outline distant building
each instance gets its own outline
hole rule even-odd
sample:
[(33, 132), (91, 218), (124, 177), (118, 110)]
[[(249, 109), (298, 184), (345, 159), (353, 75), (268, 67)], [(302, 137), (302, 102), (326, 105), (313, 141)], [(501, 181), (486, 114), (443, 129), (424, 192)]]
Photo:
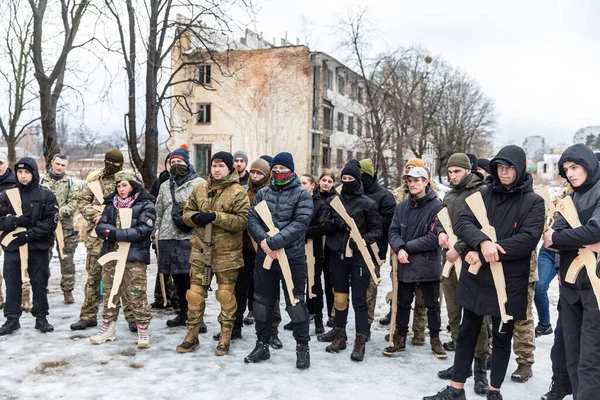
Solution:
[(546, 182), (559, 180), (558, 162), (562, 154), (543, 154), (543, 160), (537, 163), (537, 177), (543, 181)]
[(546, 151), (546, 146), (544, 137), (538, 135), (526, 137), (523, 143), (523, 148), (527, 156), (527, 158), (535, 162), (540, 161)]
[(579, 143), (583, 144), (587, 144), (587, 137), (590, 135), (596, 136), (600, 135), (600, 126), (589, 126), (579, 129), (574, 135), (573, 140), (573, 144), (577, 144)]

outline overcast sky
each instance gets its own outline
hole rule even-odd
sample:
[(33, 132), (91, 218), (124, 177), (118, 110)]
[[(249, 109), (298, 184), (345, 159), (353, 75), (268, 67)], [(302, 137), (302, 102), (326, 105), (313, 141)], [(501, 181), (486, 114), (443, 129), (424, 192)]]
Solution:
[[(523, 138), (530, 135), (543, 135), (550, 144), (571, 143), (574, 132), (579, 128), (590, 125), (600, 125), (600, 50), (600, 2), (592, 0), (529, 0), (525, 1), (507, 0), (499, 2), (456, 0), (415, 1), (383, 0), (367, 1), (309, 0), (300, 1), (262, 0), (255, 25), (248, 25), (251, 29), (262, 32), (267, 40), (283, 38), (287, 30), (289, 41), (295, 43), (297, 36), (303, 43), (305, 35), (302, 28), (301, 15), (314, 22), (310, 50), (320, 50), (337, 55), (335, 49), (336, 39), (331, 31), (337, 16), (346, 15), (348, 10), (367, 4), (372, 25), (378, 30), (374, 35), (374, 49), (394, 48), (398, 46), (419, 45), (425, 47), (434, 55), (443, 57), (452, 65), (459, 67), (479, 82), (485, 93), (495, 101), (498, 118), (495, 140), (498, 145), (512, 143), (522, 145)], [(91, 114), (86, 111), (86, 123), (98, 130), (122, 128), (122, 111), (102, 109), (101, 118), (92, 107)]]

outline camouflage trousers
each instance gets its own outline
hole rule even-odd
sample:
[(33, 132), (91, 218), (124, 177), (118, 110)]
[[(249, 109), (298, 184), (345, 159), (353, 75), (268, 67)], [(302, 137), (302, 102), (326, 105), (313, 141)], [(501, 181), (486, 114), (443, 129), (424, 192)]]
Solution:
[[(448, 323), (451, 329), (451, 337), (455, 345), (458, 334), (459, 323), (461, 318), (461, 307), (455, 303), (455, 296), (458, 284), (457, 276), (454, 270), (451, 270), (449, 278), (442, 278), (442, 286), (448, 317)], [(487, 327), (487, 325), (484, 318), (478, 338), (474, 357), (477, 359), (487, 359), (490, 354)]]
[[(73, 260), (75, 251), (78, 244), (78, 235), (73, 233), (73, 230), (63, 230), (64, 242), (64, 247), (63, 251), (64, 259), (59, 258), (61, 270), (61, 278), (60, 287), (63, 292), (72, 292), (75, 284), (75, 265)], [(49, 251), (51, 259), (52, 256), (52, 247)], [(56, 248), (58, 254), (58, 242)]]
[[(187, 325), (197, 325), (204, 321), (204, 317), (206, 305), (206, 297), (204, 289), (204, 264), (192, 260), (190, 272), (190, 288), (187, 295), (188, 303)], [(237, 280), (238, 269), (221, 272), (211, 273), (211, 279), (215, 275), (218, 286), (226, 285), (231, 288), (231, 301), (234, 307), (224, 309), (222, 302), (218, 322), (223, 326), (229, 326), (233, 328), (235, 320), (235, 313), (237, 309), (237, 304), (235, 300), (234, 287)], [(217, 291), (214, 291), (215, 297), (217, 297)]]
[[(369, 285), (367, 289), (366, 296), (367, 305), (368, 309), (368, 324), (371, 325), (374, 320), (374, 313), (376, 304), (377, 294), (377, 286), (371, 275)], [(380, 276), (380, 265), (374, 261), (375, 269), (377, 276)]]
[[(99, 255), (93, 255), (88, 253), (86, 260), (86, 269), (88, 276), (86, 282), (84, 291), (85, 297), (80, 314), (80, 319), (88, 321), (97, 319), (97, 315), (101, 298), (100, 291), (100, 282), (102, 279), (103, 267), (98, 262)], [(125, 297), (123, 303), (125, 318), (129, 322), (134, 322), (135, 320), (131, 307)], [(104, 285), (103, 292), (107, 294), (109, 293)]]
[[(21, 308), (28, 312), (32, 309), (31, 298), (31, 286), (29, 282), (22, 284), (22, 295)], [(4, 297), (2, 293), (2, 288), (3, 278), (0, 272), (0, 308), (4, 306)]]
[(514, 325), (513, 342), (513, 350), (517, 357), (516, 362), (520, 365), (530, 366), (534, 364), (535, 338), (535, 334), (533, 310), (533, 300), (535, 292), (535, 282), (529, 282), (528, 289), (527, 320), (515, 321)]
[(147, 300), (147, 278), (146, 274), (147, 264), (140, 262), (127, 262), (124, 269), (122, 281), (117, 295), (112, 299), (115, 307), (109, 308), (108, 304), (115, 277), (116, 263), (118, 262), (114, 261), (106, 264), (103, 270), (102, 275), (104, 299), (103, 320), (112, 322), (117, 320), (120, 307), (121, 300), (130, 307), (133, 318), (133, 322), (144, 324), (150, 324), (151, 318), (150, 307)]
[(427, 310), (425, 305), (421, 288), (418, 282), (415, 287), (415, 302), (413, 316), (413, 324), (412, 329), (415, 336), (425, 336), (425, 329), (427, 325)]

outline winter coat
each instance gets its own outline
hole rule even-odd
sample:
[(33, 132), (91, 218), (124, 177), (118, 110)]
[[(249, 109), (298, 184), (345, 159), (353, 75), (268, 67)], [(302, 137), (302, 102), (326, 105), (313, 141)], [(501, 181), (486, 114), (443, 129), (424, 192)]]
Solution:
[(389, 228), (393, 217), (396, 204), (394, 197), (390, 191), (386, 189), (377, 182), (377, 176), (375, 176), (371, 184), (364, 188), (364, 194), (371, 199), (375, 201), (378, 207), (378, 211), (381, 217), (382, 227), (382, 234), (377, 243), (379, 250), (379, 258), (384, 261), (387, 257), (388, 237)]
[(0, 176), (0, 193), (4, 192), (7, 189), (14, 187), (16, 184), (16, 179), (15, 175), (11, 169), (7, 168), (4, 174), (5, 175)]
[[(31, 167), (34, 171), (32, 180), (29, 184), (25, 186), (19, 183), (15, 186), (19, 189), (22, 205), (22, 209), (23, 215), (30, 215), (30, 227), (26, 230), (28, 237), (28, 246), (29, 250), (47, 250), (53, 247), (55, 238), (55, 231), (59, 217), (59, 206), (55, 196), (50, 190), (45, 187), (39, 185), (39, 176), (36, 162), (32, 159), (27, 157), (19, 160), (19, 163), (24, 163)], [(0, 235), (0, 242), (8, 235), (13, 235), (13, 232), (16, 228), (14, 220), (15, 212), (5, 191), (0, 194), (0, 228), (2, 232)], [(7, 246), (1, 246), (5, 251), (18, 252), (18, 247), (13, 241)]]
[(183, 214), (184, 223), (195, 228), (191, 241), (192, 245), (192, 253), (200, 253), (204, 245), (204, 227), (195, 225), (191, 217), (200, 212), (212, 212), (216, 214), (216, 218), (212, 223), (212, 272), (217, 273), (237, 269), (243, 266), (242, 249), (242, 232), (247, 228), (248, 212), (250, 206), (247, 193), (239, 183), (238, 172), (234, 171), (227, 176), (219, 180), (215, 180), (212, 176), (208, 176), (208, 181), (196, 185), (186, 204)]
[[(506, 312), (517, 320), (526, 320), (528, 280), (530, 272), (530, 258), (541, 237), (544, 225), (545, 209), (543, 199), (533, 192), (533, 178), (526, 170), (526, 159), (521, 149), (515, 146), (507, 146), (501, 150), (491, 164), (498, 158), (507, 159), (517, 169), (517, 179), (509, 190), (499, 182), (496, 167), (491, 171), (491, 175), (486, 179), (487, 186), (481, 190), (489, 221), (496, 231), (497, 243), (505, 250), (506, 254), (499, 253), (499, 260), (503, 264), (507, 295)], [(456, 235), (467, 244), (463, 252), (463, 258), (471, 250), (479, 251), (479, 258), (483, 264), (477, 276), (467, 272), (468, 265), (464, 260), (455, 300), (457, 304), (474, 312), (479, 315), (489, 315), (500, 317), (500, 313), (497, 296), (489, 263), (486, 263), (480, 251), (480, 243), (491, 239), (481, 231), (481, 227), (469, 207), (465, 207), (455, 223)]]
[(53, 176), (51, 172), (49, 172), (40, 179), (40, 184), (51, 190), (56, 196), (59, 206), (59, 213), (62, 229), (66, 231), (73, 231), (73, 217), (78, 208), (79, 198), (79, 187), (74, 183), (70, 177), (65, 174), (61, 176)]
[(442, 204), (431, 187), (427, 186), (425, 197), (417, 199), (410, 194), (409, 198), (396, 206), (389, 232), (389, 242), (392, 249), (396, 254), (403, 248), (408, 254), (409, 264), (398, 264), (398, 278), (400, 282), (416, 282), (439, 281), (441, 273), (441, 250), (439, 246), (435, 226), (438, 212), (442, 209)]
[(325, 203), (323, 199), (318, 193), (313, 196), (313, 213), (309, 227), (306, 232), (306, 239), (313, 239), (313, 254), (316, 259), (324, 259), (323, 237), (322, 222), (323, 217), (330, 207)]
[(246, 174), (242, 177), (239, 177), (239, 184), (243, 186), (247, 186), (248, 184), (249, 179), (250, 175), (248, 171), (244, 171), (245, 173)]
[[(255, 187), (253, 182), (249, 182), (247, 192), (248, 196), (250, 205), (251, 203), (252, 205), (257, 192), (264, 187), (268, 187), (270, 180), (266, 178), (264, 184), (258, 187)], [(248, 230), (246, 229), (243, 233), (243, 250), (255, 252), (255, 248), (253, 244)]]
[(559, 212), (552, 227), (555, 231), (552, 237), (552, 248), (560, 251), (560, 269), (561, 285), (576, 289), (587, 289), (592, 288), (585, 267), (580, 271), (575, 284), (566, 282), (566, 274), (572, 262), (578, 254), (578, 250), (585, 245), (593, 244), (600, 241), (600, 167), (592, 151), (584, 145), (575, 145), (566, 150), (561, 157), (558, 164), (559, 171), (563, 171), (563, 164), (568, 161), (581, 165), (588, 171), (588, 179), (581, 187), (575, 188), (570, 194), (577, 209), (582, 226), (573, 230)]
[[(283, 186), (272, 184), (258, 191), (248, 215), (248, 229), (251, 236), (259, 246), (257, 252), (256, 265), (262, 265), (266, 255), (260, 246), (261, 241), (266, 239), (267, 244), (272, 251), (284, 248), (291, 267), (306, 268), (305, 251), (305, 236), (312, 217), (313, 209), (313, 202), (309, 193), (301, 186), (299, 178), (294, 175), (295, 179)], [(265, 199), (271, 213), (273, 221), (279, 232), (272, 237), (268, 236), (266, 226), (255, 210), (255, 206)]]
[[(363, 193), (362, 184), (359, 190), (354, 193), (343, 193), (339, 194), (340, 199), (350, 217), (354, 220), (362, 237), (368, 246), (375, 242), (381, 237), (382, 231), (381, 217), (378, 211), (378, 205)], [(326, 247), (333, 253), (343, 256), (350, 238), (350, 232), (341, 222), (343, 221), (336, 211), (330, 208), (330, 212), (326, 214), (322, 229), (326, 237)], [(328, 205), (331, 201), (336, 196), (331, 196)]]
[[(115, 192), (106, 197), (104, 204), (105, 206), (100, 219), (95, 229), (98, 236), (101, 241), (106, 236), (104, 231), (116, 229), (116, 238), (117, 242), (130, 242), (131, 244), (127, 258), (127, 262), (141, 262), (146, 264), (150, 264), (150, 254), (151, 236), (153, 231), (156, 218), (156, 212), (154, 204), (154, 198), (149, 193), (142, 189), (140, 194), (131, 207), (132, 211), (132, 220), (130, 228), (120, 228), (121, 224), (117, 209), (113, 206), (113, 198), (119, 194)], [(100, 253), (100, 256), (116, 250), (115, 244), (104, 240)]]
[[(154, 180), (150, 189), (149, 192), (153, 197), (157, 198), (160, 190), (160, 188), (164, 182), (169, 180), (170, 175), (168, 170), (165, 170), (160, 173), (158, 178)], [(166, 168), (166, 161), (165, 163), (165, 168)]]
[(171, 191), (171, 184), (174, 184), (175, 201), (179, 204), (186, 203), (195, 186), (206, 181), (195, 174), (188, 174), (188, 178), (179, 184), (174, 180), (169, 179), (161, 184), (156, 202), (156, 228), (158, 232), (158, 269), (160, 273), (167, 274), (176, 274), (189, 273), (190, 268), (189, 259), (192, 247), (190, 240), (193, 234), (191, 229), (187, 234), (176, 226), (172, 218), (173, 202)]

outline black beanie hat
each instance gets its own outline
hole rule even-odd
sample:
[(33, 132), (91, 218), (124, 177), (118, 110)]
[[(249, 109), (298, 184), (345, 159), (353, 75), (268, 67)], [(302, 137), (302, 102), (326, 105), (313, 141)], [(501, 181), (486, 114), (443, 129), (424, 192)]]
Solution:
[(211, 164), (215, 159), (222, 160), (228, 168), (231, 173), (234, 169), (233, 164), (233, 156), (230, 152), (221, 151), (216, 153), (211, 157)]
[(471, 168), (472, 172), (477, 172), (478, 162), (477, 162), (478, 160), (476, 155), (471, 153), (468, 153), (466, 154), (469, 159), (471, 164)]
[(341, 176), (345, 175), (349, 175), (353, 177), (360, 182), (361, 178), (360, 165), (359, 161), (355, 160), (350, 160), (345, 166), (341, 172)]
[(271, 162), (271, 168), (272, 168), (277, 165), (281, 165), (288, 168), (290, 171), (294, 172), (295, 168), (293, 157), (289, 152), (280, 152), (275, 156)]
[(490, 164), (490, 160), (485, 158), (479, 158), (477, 161), (477, 165), (478, 167), (483, 169), (484, 170), (489, 174), (490, 172), (490, 168), (489, 170)]

